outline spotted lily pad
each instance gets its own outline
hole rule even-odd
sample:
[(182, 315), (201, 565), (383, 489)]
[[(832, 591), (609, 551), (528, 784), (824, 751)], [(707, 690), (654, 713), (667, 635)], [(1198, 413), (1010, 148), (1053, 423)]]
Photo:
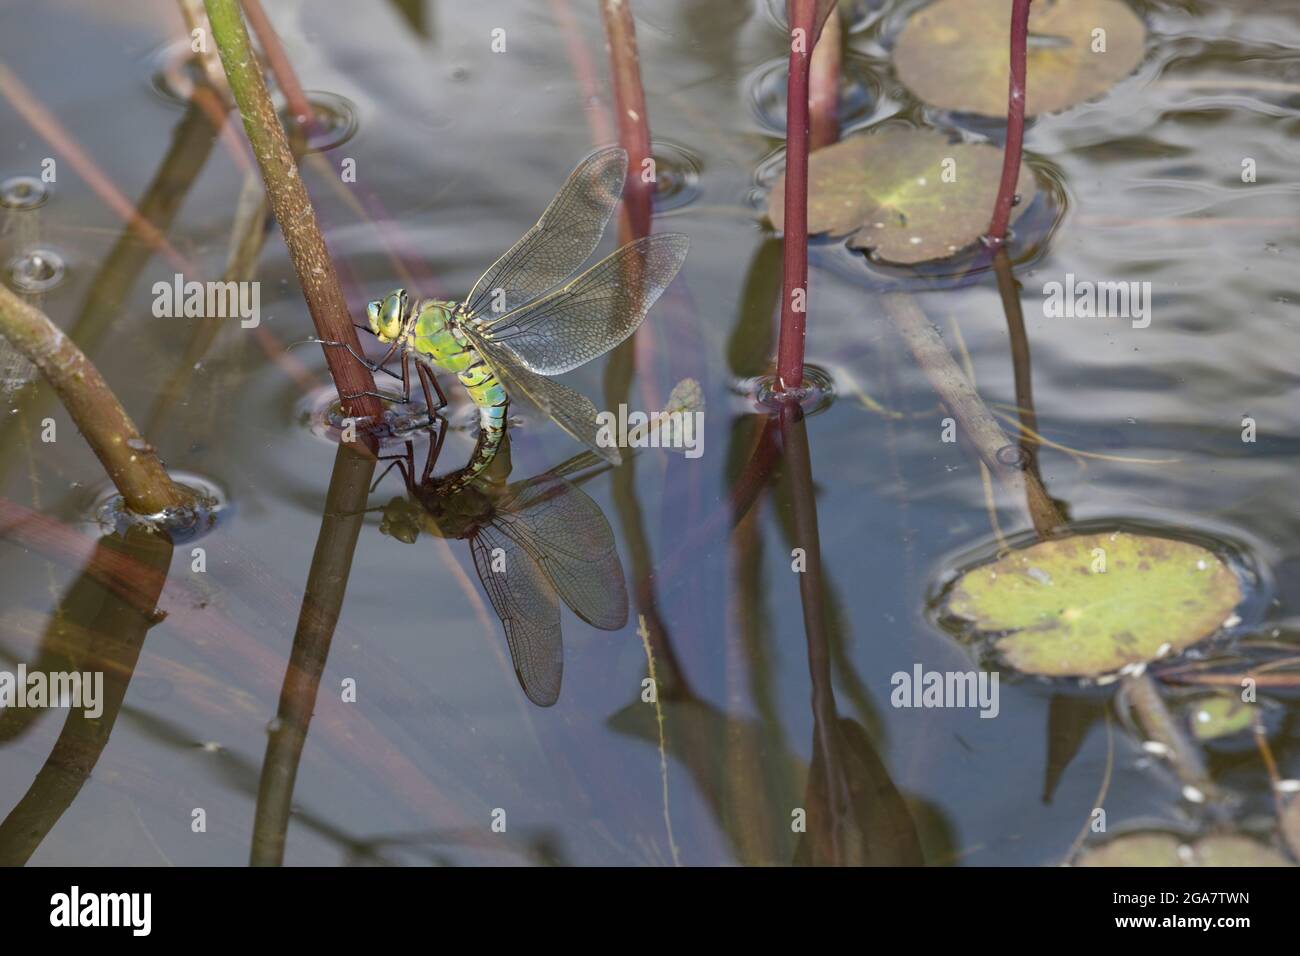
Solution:
[(1193, 735), (1198, 739), (1205, 741), (1231, 736), (1250, 729), (1253, 722), (1253, 707), (1235, 694), (1217, 694), (1195, 700), (1189, 709), (1189, 721)]
[[(939, 0), (917, 12), (902, 29), (892, 56), (899, 77), (921, 100), (942, 109), (1002, 117), (1007, 115), (1010, 66), (1009, 39), (1013, 0)], [(1099, 95), (1133, 71), (1144, 56), (1145, 26), (1128, 5), (1120, 0), (1072, 0), (1068, 2), (1034, 3), (1030, 9), (1026, 94), (1026, 115), (1058, 111)]]
[(1074, 865), (1086, 867), (1173, 867), (1188, 866), (1211, 867), (1284, 867), (1293, 865), (1285, 857), (1268, 847), (1248, 837), (1234, 834), (1214, 834), (1192, 842), (1171, 833), (1133, 833), (1114, 838), (1106, 843), (1084, 852)]
[[(1002, 164), (1002, 150), (986, 144), (951, 143), (941, 132), (917, 129), (856, 136), (812, 153), (809, 160), (808, 227), (810, 234), (851, 235), (850, 246), (874, 251), (879, 258), (895, 263), (910, 264), (945, 258), (976, 242), (988, 227), (997, 194)], [(780, 177), (769, 197), (768, 216), (779, 231), (784, 228), (784, 176)], [(1021, 200), (1015, 214), (1026, 209), (1036, 190), (1033, 174), (1023, 164), (1016, 189)]]
[(950, 615), (973, 622), (976, 631), (997, 635), (996, 648), (1012, 666), (1024, 672), (1050, 676), (1098, 677), (1153, 660), (1195, 644), (1217, 630), (1228, 619), (1243, 596), (1236, 576), (1214, 553), (1190, 542), (1121, 532), (1103, 532), (1040, 542), (962, 574), (949, 593), (946, 608)]

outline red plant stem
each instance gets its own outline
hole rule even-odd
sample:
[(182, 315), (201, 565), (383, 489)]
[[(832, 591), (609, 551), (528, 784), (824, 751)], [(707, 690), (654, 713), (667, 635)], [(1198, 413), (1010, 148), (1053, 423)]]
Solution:
[(1026, 102), (1028, 19), (1032, 0), (1014, 0), (1011, 23), (1009, 101), (1006, 139), (1001, 179), (993, 216), (985, 241), (993, 248), (1001, 247), (1005, 242), (1021, 166)]
[(810, 110), (811, 148), (815, 150), (838, 142), (840, 133), (839, 112), (839, 95), (842, 59), (840, 18), (837, 9), (831, 12), (814, 49), (810, 71)]
[(620, 146), (628, 153), (628, 169), (623, 198), (623, 223), (625, 229), (620, 238), (623, 243), (649, 235), (650, 229), (654, 183), (646, 180), (643, 175), (647, 160), (652, 160), (647, 110), (640, 69), (634, 22), (629, 0), (601, 0), (601, 11), (608, 41)]
[(257, 37), (268, 65), (284, 95), (293, 119), (309, 135), (315, 123), (314, 111), (293, 69), (281, 42), (259, 0), (240, 0), (245, 16)]
[(806, 328), (807, 290), (807, 209), (809, 141), (810, 137), (809, 96), (810, 67), (815, 36), (816, 0), (790, 0), (791, 45), (787, 87), (787, 158), (784, 203), (783, 274), (780, 332), (778, 343), (777, 390), (797, 389), (802, 385)]
[[(647, 168), (654, 170), (646, 102), (640, 67), (631, 0), (601, 0), (600, 6), (608, 43), (619, 142), (628, 155), (628, 168), (624, 187), (619, 229), (621, 245), (651, 234), (655, 180), (646, 180), (644, 173)], [(635, 363), (643, 369), (651, 366), (654, 354), (654, 330), (650, 324), (643, 324), (634, 341)], [(642, 391), (648, 407), (656, 408), (663, 404), (650, 376), (643, 380)]]

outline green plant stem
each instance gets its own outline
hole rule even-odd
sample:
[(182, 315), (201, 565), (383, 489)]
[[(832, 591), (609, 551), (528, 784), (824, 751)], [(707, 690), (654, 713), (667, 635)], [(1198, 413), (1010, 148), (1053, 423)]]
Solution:
[(338, 619), (341, 613), (356, 546), (365, 520), (369, 486), (377, 463), (372, 450), (339, 443), (324, 512), (281, 693), (276, 720), (270, 732), (259, 785), (250, 858), (250, 866), (279, 866), (283, 863), (296, 776)]
[[(322, 340), (344, 343), (359, 355), (361, 348), (336, 274), (286, 134), (272, 104), (236, 0), (204, 0), (218, 50), (271, 201), (271, 205), (287, 245), (317, 333)], [(347, 415), (377, 423), (383, 414), (380, 400), (361, 393), (376, 391), (372, 374), (343, 348), (323, 346), (326, 361)]]
[(881, 297), (887, 312), (925, 374), (951, 414), (957, 419), (980, 457), (991, 471), (1014, 497), (1025, 501), (1028, 514), (1036, 531), (1043, 536), (1050, 535), (1065, 524), (1064, 517), (1032, 470), (1019, 468), (1002, 460), (998, 455), (1002, 450), (1014, 446), (958, 365), (934, 327), (912, 297), (903, 293), (891, 293)]
[(193, 498), (174, 484), (93, 364), (70, 339), (57, 329), (44, 313), (24, 301), (8, 289), (0, 285), (0, 333), (45, 375), (131, 510), (146, 515), (190, 504)]

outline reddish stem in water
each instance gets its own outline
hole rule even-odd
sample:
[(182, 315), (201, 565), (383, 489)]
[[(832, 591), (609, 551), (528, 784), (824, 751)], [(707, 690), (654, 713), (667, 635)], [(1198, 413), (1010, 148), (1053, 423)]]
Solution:
[(1006, 141), (1001, 179), (993, 216), (986, 237), (988, 244), (995, 249), (1002, 246), (1005, 242), (1021, 166), (1026, 102), (1028, 20), (1032, 0), (1014, 0), (1011, 23), (1009, 101)]
[(647, 161), (652, 159), (646, 102), (641, 78), (633, 15), (628, 0), (602, 0), (601, 11), (608, 40), (619, 141), (628, 154), (628, 168), (623, 199), (625, 233), (620, 238), (625, 242), (649, 235), (652, 210), (653, 181), (646, 181), (643, 176)]
[(807, 218), (808, 162), (810, 134), (809, 103), (809, 78), (816, 23), (816, 0), (789, 0), (791, 46), (787, 87), (787, 158), (784, 203), (783, 278), (776, 389), (780, 391), (799, 388), (803, 380), (804, 348), (807, 302)]

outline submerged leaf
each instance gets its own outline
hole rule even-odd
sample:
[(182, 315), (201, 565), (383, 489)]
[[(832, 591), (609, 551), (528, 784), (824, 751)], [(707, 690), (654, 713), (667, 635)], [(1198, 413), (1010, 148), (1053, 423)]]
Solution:
[(1074, 865), (1086, 867), (1168, 867), (1189, 866), (1212, 867), (1284, 867), (1294, 865), (1274, 850), (1248, 837), (1231, 834), (1217, 834), (1204, 837), (1193, 843), (1171, 833), (1134, 833), (1117, 837), (1098, 847), (1085, 851)]
[[(853, 234), (850, 246), (873, 251), (888, 262), (911, 264), (948, 257), (977, 241), (988, 225), (997, 193), (1002, 164), (1002, 151), (986, 144), (951, 143), (944, 135), (932, 130), (895, 130), (872, 135), (856, 136), (812, 153), (809, 162), (808, 233)], [(769, 199), (768, 216), (779, 231), (784, 228), (784, 175), (774, 186)], [(1022, 165), (1016, 190), (1021, 200), (1015, 214), (1025, 210), (1037, 189), (1032, 172)]]
[(977, 630), (988, 633), (1011, 632), (997, 640), (996, 647), (1011, 665), (1024, 672), (1052, 676), (1095, 677), (1154, 660), (1192, 645), (1219, 629), (1243, 597), (1235, 574), (1213, 553), (1190, 542), (1118, 531), (1044, 541), (963, 574), (949, 594), (946, 608), (951, 615), (972, 621)]
[(1206, 741), (1233, 735), (1251, 728), (1253, 717), (1252, 706), (1244, 702), (1236, 694), (1217, 694), (1195, 700), (1189, 712), (1192, 733), (1197, 739)]
[[(1007, 116), (1010, 67), (1009, 43), (1012, 0), (939, 0), (916, 13), (904, 26), (892, 54), (899, 79), (924, 102), (942, 109), (1001, 117)], [(1145, 28), (1141, 20), (1121, 0), (1071, 0), (1067, 3), (1033, 4), (1030, 9), (1025, 112), (1029, 116), (1061, 110), (1101, 94), (1136, 68), (1144, 54)]]

